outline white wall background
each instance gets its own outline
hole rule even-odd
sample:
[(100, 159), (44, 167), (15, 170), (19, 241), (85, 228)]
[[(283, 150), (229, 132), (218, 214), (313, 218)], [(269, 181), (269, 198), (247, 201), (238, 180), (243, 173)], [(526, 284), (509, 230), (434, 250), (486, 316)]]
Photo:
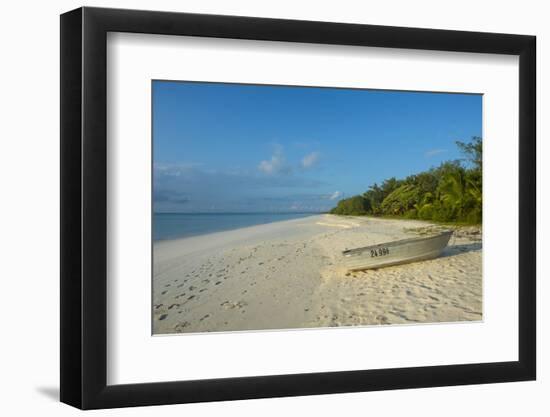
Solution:
[[(0, 409), (4, 415), (74, 415), (78, 411), (57, 402), (58, 391), (59, 229), (59, 14), (82, 5), (78, 1), (63, 0), (55, 2), (11, 2), (3, 5), (1, 22), (0, 109), (1, 120), (0, 185), (2, 200), (0, 207), (0, 253), (2, 342), (0, 346)], [(539, 243), (538, 256), (541, 261), (550, 248), (550, 222), (540, 214), (550, 209), (549, 192), (543, 186), (550, 178), (550, 167), (541, 165), (550, 155), (549, 146), (541, 139), (549, 134), (548, 122), (544, 118), (550, 85), (543, 72), (549, 73), (550, 34), (544, 2), (532, 0), (518, 2), (465, 0), (456, 2), (398, 0), (390, 2), (318, 1), (283, 0), (264, 2), (249, 0), (197, 0), (179, 1), (159, 0), (89, 1), (85, 5), (99, 6), (333, 21), (387, 25), (533, 34), (538, 36), (538, 83)], [(549, 304), (543, 302), (550, 297), (549, 267), (540, 262), (538, 292), (539, 376), (536, 382), (320, 396), (100, 411), (93, 415), (165, 416), (186, 413), (190, 415), (321, 415), (344, 414), (448, 416), (479, 415), (548, 415), (550, 408), (546, 393), (550, 391), (550, 366), (546, 356), (550, 339), (550, 331), (546, 321), (550, 312)]]

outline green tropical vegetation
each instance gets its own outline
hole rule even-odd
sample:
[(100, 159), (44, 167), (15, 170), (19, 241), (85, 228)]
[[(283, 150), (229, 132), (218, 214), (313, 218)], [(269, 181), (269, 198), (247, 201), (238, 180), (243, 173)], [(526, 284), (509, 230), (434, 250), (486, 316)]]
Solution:
[(455, 142), (465, 158), (457, 160), (444, 162), (439, 166), (402, 179), (390, 178), (385, 180), (379, 185), (375, 183), (368, 188), (363, 194), (340, 200), (337, 205), (330, 213), (340, 215), (358, 215), (389, 216), (445, 222), (455, 222), (477, 224), (482, 222), (482, 137), (473, 137), (470, 142)]

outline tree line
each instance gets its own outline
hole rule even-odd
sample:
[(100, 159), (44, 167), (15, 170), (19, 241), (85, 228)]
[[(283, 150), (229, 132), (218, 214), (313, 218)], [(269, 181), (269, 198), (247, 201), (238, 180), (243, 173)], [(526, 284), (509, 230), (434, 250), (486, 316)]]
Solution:
[(459, 222), (477, 224), (482, 222), (482, 137), (473, 137), (470, 142), (455, 142), (465, 158), (457, 160), (444, 162), (439, 166), (402, 179), (390, 178), (385, 180), (379, 185), (375, 183), (368, 188), (363, 194), (340, 200), (337, 205), (329, 213), (341, 215), (360, 215), (389, 216), (445, 222)]

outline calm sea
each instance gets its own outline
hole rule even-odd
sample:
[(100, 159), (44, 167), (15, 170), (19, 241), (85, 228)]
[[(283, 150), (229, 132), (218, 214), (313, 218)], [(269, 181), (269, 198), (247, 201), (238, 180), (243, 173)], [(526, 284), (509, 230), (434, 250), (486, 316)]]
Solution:
[(210, 233), (269, 223), (300, 218), (320, 214), (318, 213), (155, 213), (153, 220), (153, 239), (156, 241), (180, 238)]

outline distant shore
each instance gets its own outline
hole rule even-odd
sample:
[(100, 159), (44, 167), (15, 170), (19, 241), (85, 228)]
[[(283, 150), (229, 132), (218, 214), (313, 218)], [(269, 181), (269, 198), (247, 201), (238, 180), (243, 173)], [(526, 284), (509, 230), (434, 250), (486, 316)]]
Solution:
[(482, 320), (482, 247), (480, 226), (459, 227), (442, 256), (434, 260), (350, 274), (342, 266), (341, 250), (369, 245), (425, 233), (440, 226), (423, 221), (328, 215), (324, 214), (181, 239), (155, 242), (153, 246), (153, 330), (155, 334), (274, 329), (307, 328), (361, 325), (473, 321)]

